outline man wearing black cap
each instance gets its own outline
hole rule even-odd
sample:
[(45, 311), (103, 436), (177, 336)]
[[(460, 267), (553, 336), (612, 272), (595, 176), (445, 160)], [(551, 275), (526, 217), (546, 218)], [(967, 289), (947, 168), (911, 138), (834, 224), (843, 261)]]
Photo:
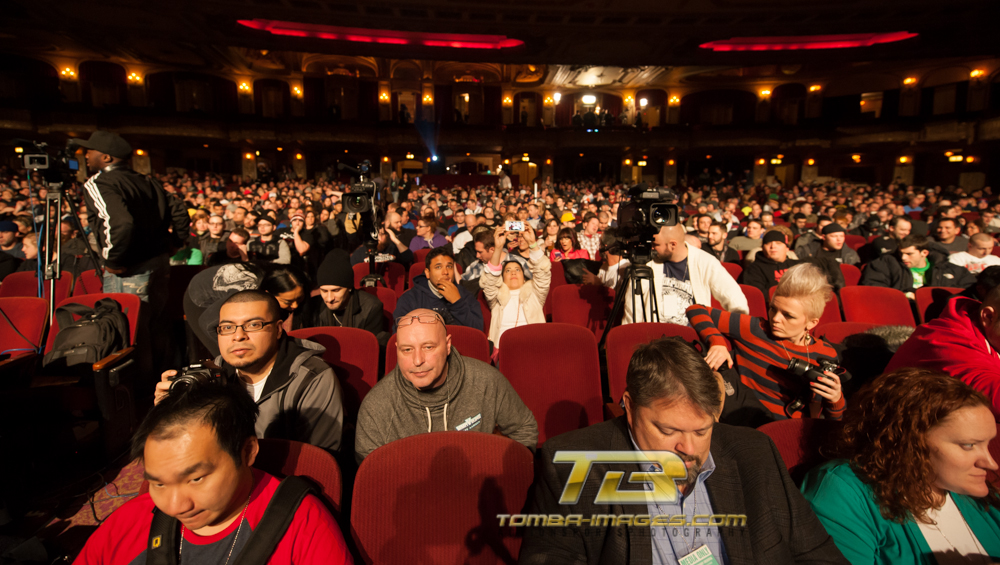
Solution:
[(786, 235), (776, 228), (764, 233), (762, 251), (758, 253), (756, 259), (748, 264), (743, 272), (743, 283), (758, 288), (763, 294), (767, 298), (770, 288), (776, 286), (787, 269), (801, 262), (788, 257), (789, 248)]
[(252, 260), (260, 262), (270, 262), (278, 264), (291, 264), (291, 252), (287, 241), (276, 236), (274, 232), (274, 218), (270, 215), (261, 215), (257, 221), (258, 237), (252, 239), (248, 247), (249, 255)]
[(6, 220), (0, 222), (0, 251), (14, 258), (24, 260), (25, 256), (22, 250), (21, 240), (18, 237), (18, 226), (12, 221)]
[(831, 285), (837, 290), (843, 287), (846, 283), (840, 268), (841, 264), (857, 265), (861, 260), (855, 251), (845, 245), (846, 229), (835, 221), (824, 226), (821, 231), (821, 239), (803, 248), (806, 252), (805, 256), (799, 253), (799, 257), (809, 257), (809, 260), (824, 270)]
[(181, 218), (172, 218), (170, 205), (165, 191), (159, 182), (131, 170), (126, 161), (132, 153), (132, 148), (125, 140), (116, 134), (104, 131), (95, 131), (88, 140), (70, 140), (75, 144), (87, 149), (86, 158), (88, 169), (96, 172), (86, 182), (84, 196), (88, 211), (88, 222), (94, 231), (105, 266), (103, 292), (123, 292), (137, 295), (151, 306), (147, 311), (153, 320), (165, 303), (172, 227), (178, 235), (187, 233), (188, 225), (179, 230)]
[(301, 316), (296, 315), (293, 322), (297, 328), (326, 326), (359, 328), (370, 332), (378, 338), (380, 345), (384, 347), (390, 335), (385, 330), (383, 322), (383, 303), (375, 296), (364, 291), (354, 290), (354, 274), (348, 253), (341, 249), (335, 249), (327, 254), (317, 270), (316, 280), (321, 295), (310, 298)]

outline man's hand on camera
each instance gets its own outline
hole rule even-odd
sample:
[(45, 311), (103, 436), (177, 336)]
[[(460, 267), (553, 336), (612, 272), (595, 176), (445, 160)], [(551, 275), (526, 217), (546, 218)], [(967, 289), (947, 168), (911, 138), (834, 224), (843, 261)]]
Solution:
[(156, 384), (154, 395), (154, 405), (158, 404), (161, 401), (168, 396), (171, 383), (170, 378), (177, 375), (179, 371), (173, 370), (169, 370), (161, 373), (161, 381)]

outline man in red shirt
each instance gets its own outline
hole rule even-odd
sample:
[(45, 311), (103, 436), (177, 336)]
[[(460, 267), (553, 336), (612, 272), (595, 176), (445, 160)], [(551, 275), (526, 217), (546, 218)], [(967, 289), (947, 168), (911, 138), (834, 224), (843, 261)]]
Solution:
[[(160, 536), (150, 536), (155, 510), (181, 522), (176, 547), (161, 550), (176, 553), (175, 563), (234, 563), (257, 529), (280, 482), (277, 478), (252, 467), (259, 450), (254, 425), (259, 409), (241, 386), (217, 378), (173, 390), (150, 411), (133, 439), (133, 456), (140, 458), (145, 466), (145, 477), (149, 482), (149, 493), (138, 496), (114, 512), (93, 534), (76, 560), (75, 564), (142, 565), (163, 542)], [(271, 554), (268, 564), (351, 564), (352, 560), (337, 524), (322, 502), (308, 493), (296, 509), (290, 524)]]

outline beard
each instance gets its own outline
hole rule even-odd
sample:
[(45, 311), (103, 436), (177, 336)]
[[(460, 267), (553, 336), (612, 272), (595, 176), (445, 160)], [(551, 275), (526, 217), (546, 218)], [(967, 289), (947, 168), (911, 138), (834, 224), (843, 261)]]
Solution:
[(677, 454), (685, 463), (690, 461), (694, 463), (687, 470), (687, 477), (682, 480), (676, 480), (677, 487), (686, 494), (689, 493), (691, 488), (695, 485), (703, 467), (703, 462), (699, 461), (697, 457), (690, 455)]

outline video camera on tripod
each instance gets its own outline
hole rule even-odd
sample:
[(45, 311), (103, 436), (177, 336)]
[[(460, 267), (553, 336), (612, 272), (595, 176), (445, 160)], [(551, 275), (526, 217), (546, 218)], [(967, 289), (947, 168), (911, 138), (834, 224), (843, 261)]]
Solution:
[(375, 286), (380, 282), (387, 287), (385, 282), (376, 270), (376, 259), (379, 231), (382, 226), (388, 204), (383, 197), (383, 191), (379, 190), (378, 184), (369, 178), (372, 163), (366, 159), (358, 164), (357, 169), (343, 163), (338, 164), (338, 170), (349, 170), (358, 175), (358, 181), (352, 184), (350, 192), (343, 195), (342, 199), (345, 211), (351, 215), (356, 215), (360, 217), (357, 233), (369, 235), (363, 243), (367, 251), (369, 268), (369, 274), (362, 281), (362, 286)]
[(69, 145), (63, 148), (56, 148), (55, 155), (50, 155), (48, 151), (51, 147), (48, 143), (21, 139), (14, 139), (15, 151), (21, 154), (22, 161), (24, 168), (30, 171), (40, 171), (47, 185), (54, 183), (71, 183), (79, 170), (79, 161), (73, 157), (74, 153)]

